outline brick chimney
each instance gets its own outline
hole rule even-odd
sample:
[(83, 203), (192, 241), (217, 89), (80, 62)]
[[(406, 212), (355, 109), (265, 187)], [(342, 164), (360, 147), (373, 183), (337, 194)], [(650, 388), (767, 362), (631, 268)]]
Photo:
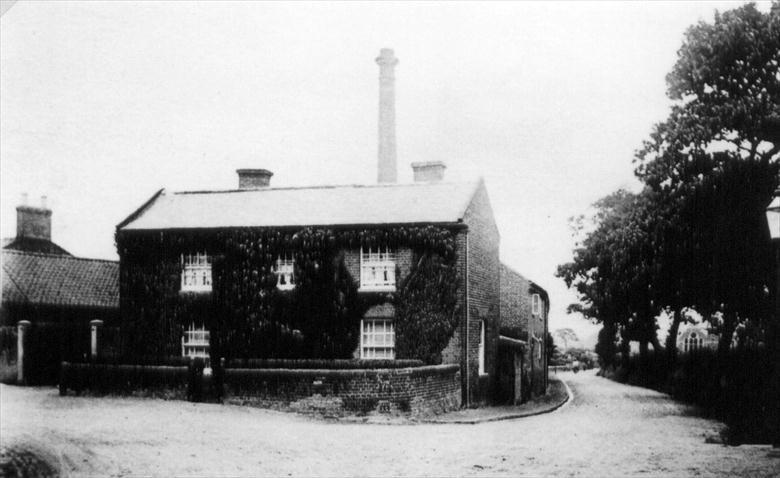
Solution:
[(16, 208), (17, 212), (17, 227), (16, 238), (26, 238), (39, 239), (51, 241), (51, 219), (52, 211), (46, 207), (46, 196), (41, 196), (41, 207), (36, 207), (27, 205), (27, 194), (22, 194), (22, 204)]
[(414, 180), (416, 182), (437, 182), (443, 180), (446, 165), (440, 161), (433, 161), (429, 162), (415, 162), (411, 164), (413, 170)]
[(237, 172), (239, 180), (239, 189), (253, 189), (266, 188), (270, 186), (270, 179), (273, 175), (273, 173), (265, 169), (238, 169)]
[(380, 54), (376, 61), (380, 68), (379, 85), (378, 155), (378, 183), (395, 183), (397, 179), (396, 154), (395, 116), (395, 93), (394, 86), (395, 82), (394, 71), (395, 67), (398, 63), (398, 59), (394, 57), (394, 53), (392, 49), (385, 48), (380, 50)]

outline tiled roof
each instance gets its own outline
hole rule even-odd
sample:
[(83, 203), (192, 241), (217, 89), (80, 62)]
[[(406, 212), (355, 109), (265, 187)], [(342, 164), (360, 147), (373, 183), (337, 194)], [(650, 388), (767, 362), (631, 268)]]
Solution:
[(466, 183), (422, 183), (362, 186), (356, 185), (297, 188), (267, 188), (248, 190), (160, 193), (119, 226), (121, 230), (140, 230), (239, 227), (319, 226), (430, 223), (454, 223), (461, 220), (480, 182)]
[(71, 255), (70, 253), (50, 240), (25, 237), (17, 237), (6, 241), (4, 239), (3, 249), (30, 252), (35, 252), (53, 254), (58, 254)]
[(2, 303), (27, 303), (39, 305), (56, 305), (80, 307), (104, 307), (117, 308), (119, 301), (118, 279), (119, 273), (119, 264), (115, 261), (77, 258), (65, 255), (23, 252), (6, 249), (2, 251)]

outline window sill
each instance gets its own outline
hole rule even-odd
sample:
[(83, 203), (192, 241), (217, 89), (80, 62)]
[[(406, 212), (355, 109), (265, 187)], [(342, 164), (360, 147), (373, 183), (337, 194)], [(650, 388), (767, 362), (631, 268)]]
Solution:
[(212, 289), (208, 288), (210, 289), (183, 289), (179, 290), (180, 294), (204, 294), (211, 293)]
[(290, 291), (295, 289), (295, 285), (283, 286), (281, 286), (277, 285), (276, 288), (281, 291)]
[(395, 292), (397, 287), (393, 286), (364, 286), (358, 288), (358, 292)]

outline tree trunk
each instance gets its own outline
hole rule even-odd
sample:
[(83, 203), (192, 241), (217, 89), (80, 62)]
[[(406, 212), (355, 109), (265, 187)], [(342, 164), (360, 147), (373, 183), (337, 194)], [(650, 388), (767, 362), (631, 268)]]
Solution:
[(621, 341), (620, 345), (621, 359), (622, 359), (621, 363), (624, 370), (628, 370), (630, 362), (630, 343), (627, 332), (626, 332), (624, 326), (621, 331)]
[(737, 326), (738, 320), (737, 315), (731, 311), (723, 314), (723, 325), (721, 329), (721, 333), (718, 344), (718, 349), (717, 353), (718, 357), (721, 361), (725, 360), (731, 345), (733, 334)]
[(642, 360), (646, 360), (648, 358), (649, 350), (649, 341), (645, 339), (642, 339), (639, 344), (640, 348), (640, 356)]
[(673, 318), (666, 341), (666, 346), (667, 356), (671, 365), (676, 361), (677, 355), (677, 337), (682, 318), (682, 312), (678, 309), (674, 310)]
[(650, 343), (652, 344), (654, 352), (659, 353), (663, 351), (664, 349), (661, 345), (656, 332), (653, 332), (650, 339)]

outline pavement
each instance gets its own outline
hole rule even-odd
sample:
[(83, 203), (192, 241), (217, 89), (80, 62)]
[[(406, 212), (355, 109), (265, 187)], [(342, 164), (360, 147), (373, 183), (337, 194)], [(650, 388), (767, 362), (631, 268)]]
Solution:
[[(386, 425), (323, 420), (312, 417), (251, 407), (130, 397), (107, 397), (59, 396), (56, 388), (0, 385), (0, 449), (11, 450), (6, 462), (26, 467), (22, 473), (0, 468), (8, 476), (46, 476), (49, 466), (62, 476), (272, 476), (393, 476), (460, 476), (477, 477), (552, 476), (586, 478), (625, 477), (780, 477), (780, 460), (770, 457), (770, 445), (729, 446), (708, 443), (707, 437), (718, 436), (725, 426), (721, 422), (701, 417), (694, 409), (655, 391), (614, 382), (589, 372), (558, 374), (572, 390), (571, 398), (552, 413), (475, 424), (406, 422)], [(497, 413), (468, 419), (515, 415), (517, 410), (502, 414)], [(31, 467), (42, 471), (27, 474)], [(40, 466), (32, 460), (45, 461)]]
[(493, 406), (464, 409), (440, 415), (424, 420), (427, 423), (458, 424), (474, 424), (528, 417), (552, 412), (561, 407), (572, 398), (572, 393), (566, 383), (550, 376), (547, 394), (519, 405)]

